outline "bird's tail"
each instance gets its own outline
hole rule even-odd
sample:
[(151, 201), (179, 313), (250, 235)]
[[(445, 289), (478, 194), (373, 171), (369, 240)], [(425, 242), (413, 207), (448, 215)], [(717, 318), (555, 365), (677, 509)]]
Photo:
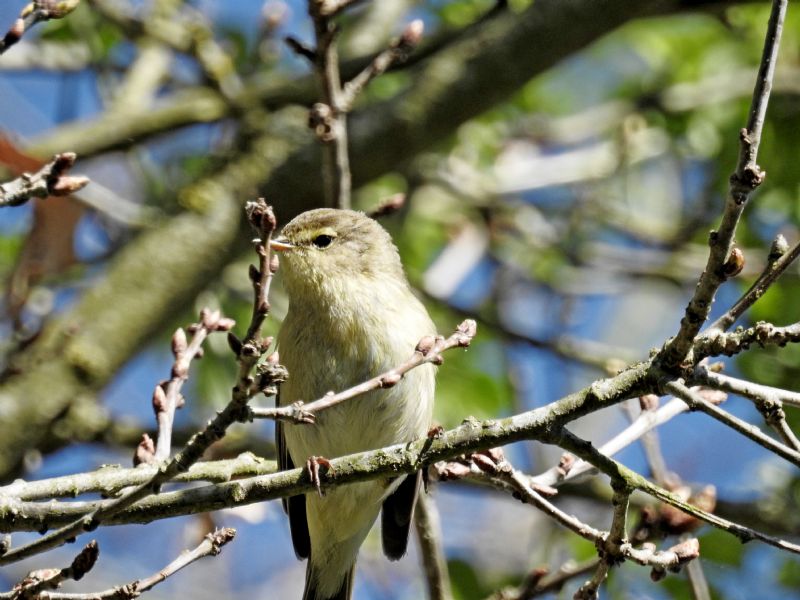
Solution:
[(311, 558), (309, 558), (306, 571), (305, 587), (303, 600), (350, 600), (352, 595), (355, 566), (355, 562), (350, 568), (338, 584), (333, 586), (327, 585), (328, 589), (323, 589), (320, 583), (319, 573), (312, 562)]

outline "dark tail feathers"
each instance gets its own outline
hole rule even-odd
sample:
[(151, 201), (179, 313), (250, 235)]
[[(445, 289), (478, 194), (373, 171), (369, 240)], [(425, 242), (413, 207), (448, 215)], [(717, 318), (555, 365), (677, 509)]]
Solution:
[(350, 600), (352, 595), (355, 567), (355, 563), (350, 569), (343, 579), (339, 588), (332, 596), (322, 595), (317, 588), (317, 578), (313, 575), (312, 560), (308, 559), (303, 600)]

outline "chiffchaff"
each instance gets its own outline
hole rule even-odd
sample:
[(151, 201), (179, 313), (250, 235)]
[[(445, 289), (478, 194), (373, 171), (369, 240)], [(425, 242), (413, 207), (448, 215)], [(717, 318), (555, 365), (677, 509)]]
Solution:
[[(361, 213), (349, 210), (319, 209), (303, 213), (287, 224), (271, 247), (282, 254), (282, 274), (290, 305), (277, 339), (281, 360), (291, 375), (281, 387), (278, 403), (286, 406), (300, 399), (308, 401), (352, 386), (400, 364), (409, 357), (421, 337), (435, 334), (435, 329), (425, 309), (410, 290), (397, 251), (388, 233), (375, 221)], [(317, 492), (290, 498), (283, 504), (288, 512), (294, 549), (299, 558), (309, 558), (303, 600), (345, 600), (350, 598), (357, 552), (381, 510), (383, 551), (391, 559), (398, 559), (405, 553), (411, 520), (420, 482), (420, 475), (355, 483), (329, 490), (322, 498)], [(311, 456), (331, 458), (417, 439), (428, 431), (432, 415), (435, 367), (426, 364), (408, 372), (394, 388), (373, 391), (319, 413), (313, 425), (278, 423), (276, 434), (280, 469), (304, 465)]]

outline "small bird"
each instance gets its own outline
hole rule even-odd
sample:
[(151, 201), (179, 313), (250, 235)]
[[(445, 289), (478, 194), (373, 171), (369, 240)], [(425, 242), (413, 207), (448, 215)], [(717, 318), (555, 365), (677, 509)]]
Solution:
[[(278, 351), (290, 377), (281, 387), (278, 400), (280, 406), (317, 399), (330, 391), (342, 391), (401, 364), (410, 357), (421, 338), (435, 334), (435, 328), (425, 308), (413, 294), (405, 276), (397, 250), (389, 234), (377, 222), (356, 210), (318, 209), (303, 213), (287, 224), (269, 246), (282, 254), (282, 276), (289, 298), (289, 309), (278, 336)], [(350, 484), (327, 491), (323, 497), (315, 492), (285, 499), (294, 549), (298, 557), (308, 559), (303, 600), (346, 600), (351, 598), (357, 553), (378, 515), (382, 512), (382, 542), (385, 555), (394, 561), (404, 555), (421, 478), (419, 474)], [(408, 372), (394, 387), (369, 392), (319, 413), (314, 424), (277, 423), (276, 432), (279, 466), (283, 471), (315, 461), (405, 442), (424, 437), (431, 424), (436, 368), (428, 363)]]

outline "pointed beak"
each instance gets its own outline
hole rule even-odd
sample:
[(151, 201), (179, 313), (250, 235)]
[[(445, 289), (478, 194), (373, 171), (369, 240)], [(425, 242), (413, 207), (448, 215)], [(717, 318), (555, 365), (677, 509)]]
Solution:
[(272, 239), (269, 243), (270, 249), (279, 252), (287, 251), (295, 247), (291, 244), (287, 240), (283, 239)]

